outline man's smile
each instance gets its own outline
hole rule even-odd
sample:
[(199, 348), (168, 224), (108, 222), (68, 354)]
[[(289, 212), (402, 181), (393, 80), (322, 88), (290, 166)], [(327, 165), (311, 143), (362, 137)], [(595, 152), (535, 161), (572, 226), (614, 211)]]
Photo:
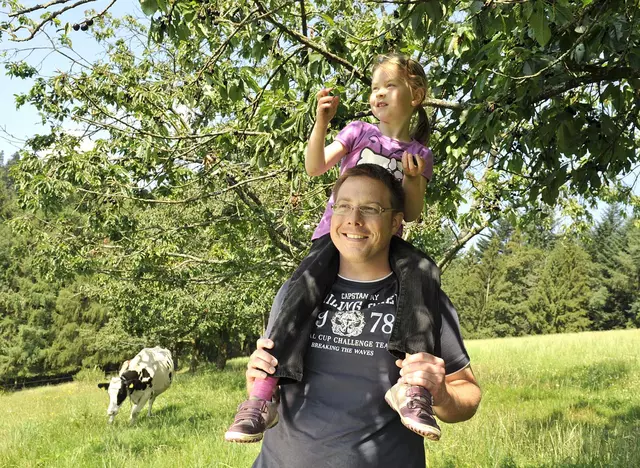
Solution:
[(362, 235), (360, 234), (348, 233), (341, 233), (345, 236), (350, 239), (365, 239), (369, 236)]

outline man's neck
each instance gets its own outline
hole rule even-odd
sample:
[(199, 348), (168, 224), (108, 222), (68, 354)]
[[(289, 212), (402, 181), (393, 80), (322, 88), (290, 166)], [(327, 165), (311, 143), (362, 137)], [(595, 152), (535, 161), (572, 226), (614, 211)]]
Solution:
[(352, 263), (346, 262), (341, 259), (338, 274), (343, 278), (356, 281), (374, 281), (388, 276), (392, 271), (387, 258), (385, 262), (380, 262), (376, 264), (368, 263)]

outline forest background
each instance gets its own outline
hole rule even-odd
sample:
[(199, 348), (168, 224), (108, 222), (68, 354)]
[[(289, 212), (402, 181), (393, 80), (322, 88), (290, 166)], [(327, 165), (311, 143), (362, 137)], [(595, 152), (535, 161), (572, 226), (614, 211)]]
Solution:
[[(7, 75), (33, 83), (27, 92), (16, 94), (16, 106), (33, 105), (41, 115), (44, 131), (29, 138), (20, 152), (6, 156), (0, 175), (0, 378), (6, 385), (20, 380), (75, 373), (84, 367), (112, 368), (145, 345), (165, 345), (193, 369), (205, 360), (223, 368), (228, 358), (248, 352), (263, 329), (274, 294), (305, 254), (338, 169), (313, 179), (304, 174), (303, 152), (314, 118), (315, 93), (323, 84), (337, 87), (342, 105), (331, 126), (332, 135), (353, 119), (371, 119), (367, 101), (369, 68), (376, 54), (396, 50), (413, 56), (426, 67), (431, 93), (425, 103), (433, 128), (430, 145), (435, 155), (434, 180), (429, 184), (422, 220), (408, 225), (404, 237), (431, 255), (443, 269), (443, 287), (458, 310), (465, 338), (477, 338), (637, 327), (640, 323), (640, 217), (638, 137), (640, 100), (640, 17), (636, 1), (499, 0), (480, 1), (232, 1), (144, 0), (139, 3), (146, 17), (112, 14), (116, 0), (59, 1), (28, 6), (4, 0), (0, 40), (16, 45), (3, 51)], [(36, 42), (67, 66), (45, 74), (40, 62), (30, 61)], [(73, 46), (89, 36), (104, 48), (99, 57), (82, 57)], [(591, 209), (601, 202), (609, 205), (595, 221)]]

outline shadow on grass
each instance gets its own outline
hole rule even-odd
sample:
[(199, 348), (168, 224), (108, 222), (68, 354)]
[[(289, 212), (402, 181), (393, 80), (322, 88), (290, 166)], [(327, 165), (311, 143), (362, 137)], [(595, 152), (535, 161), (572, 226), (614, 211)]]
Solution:
[(582, 366), (573, 367), (566, 369), (559, 373), (554, 373), (546, 374), (541, 377), (540, 382), (547, 385), (569, 387), (577, 387), (586, 390), (601, 390), (609, 387), (627, 377), (631, 369), (629, 363), (623, 360), (609, 361)]
[[(523, 420), (516, 430), (521, 431), (523, 435), (512, 435), (516, 441), (525, 437), (530, 448), (536, 447), (537, 453), (521, 452), (512, 449), (482, 463), (470, 463), (464, 454), (449, 454), (441, 459), (433, 466), (452, 468), (474, 466), (493, 466), (502, 468), (537, 467), (551, 468), (640, 467), (640, 445), (637, 438), (640, 433), (640, 405), (627, 403), (616, 399), (609, 401), (595, 397), (591, 399), (580, 399), (570, 404), (566, 408), (552, 411), (545, 416)], [(538, 458), (534, 463), (533, 457)]]
[[(624, 424), (628, 424), (640, 429), (640, 406), (633, 406), (627, 411), (621, 414), (616, 415), (611, 418), (613, 420)], [(640, 442), (638, 442), (639, 447), (640, 446)]]
[(181, 386), (195, 386), (204, 385), (208, 391), (216, 391), (222, 389), (237, 389), (244, 390), (246, 384), (245, 382), (246, 362), (231, 366), (227, 366), (224, 370), (219, 370), (212, 367), (203, 368), (194, 373), (186, 373), (181, 375), (179, 382)]
[(141, 429), (150, 430), (183, 427), (187, 430), (191, 428), (205, 424), (209, 424), (212, 420), (219, 419), (220, 415), (211, 411), (193, 407), (171, 403), (160, 408), (154, 409), (151, 417), (147, 416), (146, 409), (139, 414), (137, 421), (133, 424), (129, 424), (128, 412), (123, 416), (127, 417), (120, 419), (116, 418), (114, 425), (108, 426), (113, 431), (119, 431), (124, 433)]
[(208, 424), (214, 419), (219, 418), (219, 415), (211, 411), (197, 408), (186, 407), (173, 404), (169, 404), (154, 412), (152, 418), (145, 418), (149, 421), (145, 425), (151, 426), (158, 421), (160, 425), (164, 427), (169, 426), (199, 426), (204, 423)]
[[(577, 468), (588, 467), (623, 467), (640, 466), (640, 446), (637, 442), (637, 435), (640, 429), (640, 406), (631, 406), (623, 409), (617, 404), (619, 411), (613, 413), (608, 402), (600, 402), (596, 403), (583, 400), (579, 400), (564, 411), (556, 410), (544, 418), (528, 421), (527, 428), (534, 438), (543, 433), (558, 437), (555, 442), (560, 444), (564, 441), (562, 435), (569, 436), (574, 433), (577, 427), (582, 436), (580, 453), (568, 460), (556, 460), (538, 466), (545, 467)], [(581, 420), (577, 421), (571, 416), (571, 412), (577, 410), (590, 410), (598, 416), (593, 422)], [(509, 457), (499, 466), (507, 468), (527, 465), (514, 464), (514, 460)]]

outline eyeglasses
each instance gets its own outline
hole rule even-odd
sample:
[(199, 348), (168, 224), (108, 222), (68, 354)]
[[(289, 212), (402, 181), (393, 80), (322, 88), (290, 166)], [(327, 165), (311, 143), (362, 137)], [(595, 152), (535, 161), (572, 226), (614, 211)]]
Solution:
[(347, 215), (351, 213), (354, 209), (358, 209), (358, 210), (363, 217), (372, 217), (381, 216), (385, 212), (391, 212), (396, 211), (392, 208), (383, 208), (378, 205), (374, 204), (370, 205), (354, 205), (347, 203), (341, 202), (343, 203), (337, 203), (332, 205), (332, 209), (334, 214), (341, 215)]

